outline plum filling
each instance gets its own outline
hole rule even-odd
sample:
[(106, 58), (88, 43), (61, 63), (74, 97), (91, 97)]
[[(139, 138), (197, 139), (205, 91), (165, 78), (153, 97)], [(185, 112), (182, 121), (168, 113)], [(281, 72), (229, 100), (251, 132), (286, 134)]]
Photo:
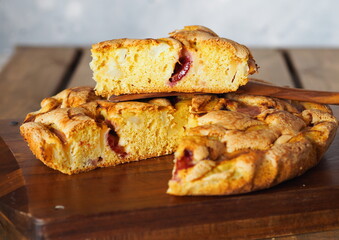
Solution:
[(62, 132), (52, 127), (49, 127), (49, 130), (53, 133), (59, 138), (62, 143), (63, 144), (67, 144), (67, 140), (66, 135)]
[(247, 114), (251, 116), (252, 117), (254, 117), (260, 114), (261, 113), (261, 109), (259, 107), (255, 106), (252, 106), (242, 105), (238, 107), (236, 111), (239, 112)]
[(127, 154), (123, 146), (119, 145), (119, 137), (116, 132), (112, 129), (110, 129), (107, 134), (107, 144), (110, 146), (111, 150), (115, 152), (119, 157), (123, 158), (127, 156)]
[(89, 164), (93, 166), (97, 166), (99, 162), (100, 163), (102, 160), (102, 158), (100, 157), (96, 159), (90, 159), (88, 160)]
[(185, 149), (182, 157), (176, 160), (175, 169), (174, 177), (175, 176), (176, 176), (179, 170), (186, 169), (194, 166), (193, 161), (193, 155), (192, 151)]
[(176, 64), (174, 70), (170, 79), (169, 80), (169, 85), (172, 86), (173, 86), (185, 76), (189, 70), (192, 63), (191, 57), (189, 55), (186, 51), (182, 51), (181, 57), (180, 57), (178, 62)]
[(248, 74), (252, 74), (256, 73), (259, 67), (257, 65), (254, 60), (255, 59), (250, 58), (249, 60), (248, 58), (248, 63), (249, 69)]

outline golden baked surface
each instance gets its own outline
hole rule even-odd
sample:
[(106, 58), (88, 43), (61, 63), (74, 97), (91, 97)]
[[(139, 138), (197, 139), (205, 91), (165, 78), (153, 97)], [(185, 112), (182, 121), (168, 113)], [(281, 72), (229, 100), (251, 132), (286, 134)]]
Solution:
[(47, 165), (64, 173), (71, 174), (90, 170), (99, 167), (113, 166), (122, 163), (168, 154), (175, 152), (173, 176), (169, 183), (168, 193), (176, 195), (221, 195), (243, 193), (270, 187), (288, 179), (298, 176), (317, 164), (335, 136), (338, 122), (332, 114), (331, 109), (324, 105), (283, 100), (259, 96), (242, 95), (231, 93), (223, 95), (195, 95), (185, 98), (157, 98), (141, 102), (136, 101), (130, 102), (112, 103), (95, 96), (92, 88), (77, 88), (65, 90), (57, 95), (42, 101), (42, 107), (39, 111), (28, 114), (24, 124), (20, 127), (21, 133), (38, 159)]
[[(192, 108), (199, 113), (196, 122), (196, 126), (188, 129), (187, 136), (183, 137), (175, 154), (175, 165), (173, 171), (173, 176), (169, 183), (168, 193), (176, 195), (222, 195), (244, 193), (271, 187), (283, 181), (300, 175), (318, 163), (334, 138), (338, 126), (338, 122), (328, 107), (319, 104), (290, 101), (258, 96), (227, 94), (225, 98), (220, 99), (210, 96), (195, 96)], [(223, 107), (214, 108), (220, 100), (224, 103)]]
[(118, 164), (172, 153), (177, 146), (178, 140), (184, 133), (184, 126), (187, 122), (189, 101), (182, 100), (172, 104), (168, 99), (153, 99), (147, 102), (129, 102), (113, 103), (96, 97), (93, 101), (94, 90), (90, 88), (67, 89), (53, 97), (44, 99), (41, 104), (42, 108), (38, 111), (28, 114), (20, 130), (22, 135), (29, 145), (32, 151), (43, 163), (52, 168), (67, 174), (72, 174), (87, 171), (99, 167), (113, 166)]
[(188, 26), (183, 29), (172, 32), (169, 38), (155, 39), (119, 39), (102, 42), (93, 45), (91, 50), (92, 54), (92, 59), (90, 66), (93, 72), (93, 78), (96, 82), (95, 89), (98, 95), (107, 98), (111, 95), (116, 95), (132, 93), (163, 92), (171, 92), (175, 91), (186, 92), (198, 92), (221, 93), (235, 91), (238, 87), (247, 83), (247, 76), (255, 72), (257, 68), (252, 56), (248, 48), (231, 40), (220, 37), (208, 28), (200, 26)]

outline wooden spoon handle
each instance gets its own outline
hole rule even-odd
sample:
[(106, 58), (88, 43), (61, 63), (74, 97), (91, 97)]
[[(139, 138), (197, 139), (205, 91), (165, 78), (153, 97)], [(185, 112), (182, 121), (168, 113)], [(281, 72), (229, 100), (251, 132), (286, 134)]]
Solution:
[[(235, 93), (266, 96), (286, 99), (293, 100), (313, 102), (325, 104), (339, 105), (339, 92), (316, 91), (312, 90), (299, 89), (295, 88), (283, 87), (272, 85), (263, 81), (254, 79), (250, 79), (250, 81), (245, 85), (240, 87)], [(209, 93), (196, 92), (192, 93), (172, 92), (160, 92), (158, 93), (146, 93), (138, 94), (114, 95), (110, 96), (109, 100), (113, 102), (129, 101), (134, 100), (150, 98), (157, 98), (173, 96), (187, 96), (195, 94), (207, 94)]]
[(285, 99), (303, 101), (310, 102), (314, 102), (323, 104), (327, 104), (338, 105), (339, 103), (339, 92), (335, 92), (321, 91), (301, 89), (285, 87), (276, 86), (276, 85), (267, 84), (259, 80), (252, 79), (245, 85), (240, 87), (236, 92), (237, 93), (249, 94), (254, 95), (260, 95), (280, 98)]

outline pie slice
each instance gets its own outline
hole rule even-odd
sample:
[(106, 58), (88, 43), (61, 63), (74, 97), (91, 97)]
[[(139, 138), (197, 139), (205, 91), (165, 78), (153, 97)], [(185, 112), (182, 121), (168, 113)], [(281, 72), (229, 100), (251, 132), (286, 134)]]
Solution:
[(102, 42), (93, 45), (91, 50), (93, 59), (89, 65), (93, 71), (93, 78), (96, 82), (96, 93), (106, 98), (112, 95), (117, 95), (135, 93), (164, 92), (196, 92), (223, 93), (237, 90), (239, 86), (247, 83), (247, 76), (257, 71), (255, 62), (248, 48), (228, 39), (221, 38), (210, 29), (200, 26), (189, 26), (171, 33), (169, 38), (155, 39), (119, 39)]
[(96, 96), (91, 88), (66, 89), (56, 96), (42, 100), (42, 107), (39, 111), (28, 114), (24, 124), (20, 127), (21, 133), (37, 158), (48, 166), (67, 174), (72, 174), (86, 171), (99, 167), (113, 166), (118, 164), (174, 153), (174, 168), (167, 192), (174, 195), (225, 195), (249, 192), (270, 187), (288, 179), (298, 176), (317, 164), (334, 138), (338, 124), (329, 107), (319, 104), (290, 101), (260, 96), (243, 95), (232, 93), (221, 95), (192, 95), (187, 97), (157, 98), (140, 101), (113, 103)]

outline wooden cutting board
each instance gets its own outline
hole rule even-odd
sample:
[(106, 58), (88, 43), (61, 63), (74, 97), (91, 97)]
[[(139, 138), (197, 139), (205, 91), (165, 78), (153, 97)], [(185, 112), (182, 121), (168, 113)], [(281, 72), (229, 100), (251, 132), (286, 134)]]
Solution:
[[(95, 238), (140, 239), (181, 239), (262, 238), (339, 229), (339, 137), (338, 135), (319, 165), (299, 177), (281, 184), (270, 189), (242, 195), (213, 197), (179, 197), (166, 195), (167, 183), (171, 176), (173, 156), (155, 158), (109, 168), (99, 169), (86, 173), (68, 176), (48, 168), (34, 157), (19, 134), (19, 126), (8, 120), (0, 120), (0, 135), (6, 142), (0, 141), (0, 230), (4, 239), (34, 238), (55, 239)], [(11, 157), (7, 144), (16, 158)], [(339, 109), (335, 108), (336, 116), (339, 116)]]

